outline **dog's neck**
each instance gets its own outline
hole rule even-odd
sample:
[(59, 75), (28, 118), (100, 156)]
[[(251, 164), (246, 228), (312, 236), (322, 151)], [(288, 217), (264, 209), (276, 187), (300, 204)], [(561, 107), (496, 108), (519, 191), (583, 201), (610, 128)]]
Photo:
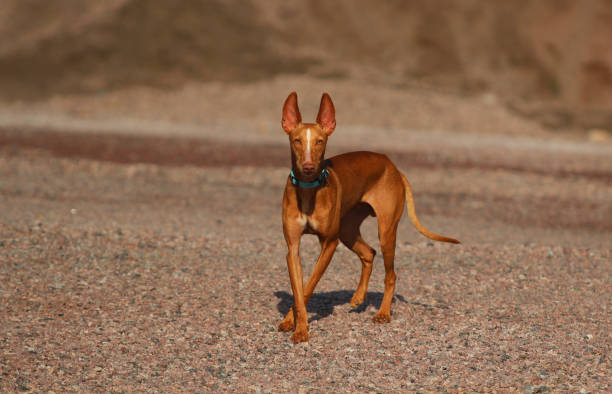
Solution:
[(303, 189), (305, 188), (297, 188), (297, 196), (299, 209), (301, 213), (307, 216), (310, 216), (314, 210), (316, 199), (316, 195), (319, 189), (320, 188)]

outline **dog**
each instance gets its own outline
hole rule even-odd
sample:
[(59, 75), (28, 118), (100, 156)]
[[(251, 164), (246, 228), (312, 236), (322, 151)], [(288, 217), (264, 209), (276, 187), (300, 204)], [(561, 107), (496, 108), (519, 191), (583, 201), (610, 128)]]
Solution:
[[(288, 247), (287, 264), (295, 304), (279, 325), (279, 330), (285, 332), (294, 331), (291, 338), (294, 343), (309, 341), (306, 305), (331, 259), (339, 241), (345, 245), (360, 258), (362, 265), (361, 280), (349, 304), (355, 308), (365, 300), (375, 252), (360, 235), (360, 225), (367, 216), (375, 216), (378, 220), (378, 231), (385, 269), (385, 288), (382, 302), (379, 310), (372, 320), (377, 323), (389, 323), (396, 279), (394, 264), (397, 228), (406, 202), (409, 215), (415, 228), (425, 236), (436, 241), (460, 243), (455, 239), (442, 236), (426, 230), (416, 216), (412, 192), (408, 180), (385, 155), (366, 151), (345, 153), (326, 160), (324, 156), (328, 138), (336, 127), (334, 103), (326, 92), (322, 95), (316, 123), (302, 123), (296, 93), (292, 92), (285, 100), (282, 111), (282, 127), (289, 137), (292, 167), (285, 189), (282, 204), (283, 233)], [(299, 250), (300, 239), (303, 234), (313, 234), (318, 237), (322, 250), (310, 277), (304, 286)]]

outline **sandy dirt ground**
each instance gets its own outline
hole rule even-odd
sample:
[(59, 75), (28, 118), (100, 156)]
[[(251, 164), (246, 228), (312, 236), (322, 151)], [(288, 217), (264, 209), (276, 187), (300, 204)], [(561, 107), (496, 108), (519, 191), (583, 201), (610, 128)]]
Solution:
[[(13, 105), (0, 130), (0, 391), (71, 392), (277, 392), (544, 391), (605, 392), (612, 389), (610, 377), (612, 237), (612, 146), (515, 128), (514, 136), (486, 133), (452, 132), (340, 124), (329, 142), (329, 155), (357, 148), (386, 152), (412, 181), (420, 220), (431, 230), (462, 240), (459, 246), (431, 243), (416, 232), (405, 217), (400, 226), (396, 262), (398, 277), (391, 324), (377, 325), (371, 321), (382, 299), (383, 267), (378, 254), (366, 302), (355, 310), (348, 305), (361, 271), (359, 260), (341, 245), (309, 304), (310, 343), (295, 345), (275, 328), (292, 304), (280, 218), (281, 198), (288, 171), (289, 155), (285, 137), (277, 123), (248, 123), (248, 119), (190, 127), (152, 117), (136, 122), (101, 120), (89, 112), (79, 120), (56, 98), (35, 108), (43, 121), (32, 115), (20, 118), (18, 105)], [(304, 237), (301, 250), (306, 273), (310, 272), (319, 249), (315, 237)], [(362, 228), (366, 238), (378, 249), (375, 219), (368, 219)], [(157, 124), (147, 133), (129, 127)], [(43, 110), (61, 108), (52, 116)], [(81, 100), (70, 105), (88, 106)]]
[[(3, 0), (0, 10), (0, 392), (298, 392), (612, 392), (610, 373), (612, 270), (612, 58), (610, 47), (612, 4), (608, 0), (516, 2), (383, 1), (185, 0), (178, 2), (138, 0), (81, 1)], [(287, 138), (280, 128), (281, 104), (292, 89), (298, 92), (303, 120), (314, 120), (322, 91), (332, 94), (338, 125), (328, 144), (328, 156), (352, 150), (384, 151), (412, 181), (419, 218), (432, 231), (462, 240), (462, 245), (438, 244), (420, 236), (406, 218), (400, 223), (396, 259), (397, 283), (390, 324), (378, 325), (371, 321), (382, 299), (384, 269), (378, 253), (366, 302), (355, 310), (348, 305), (361, 273), (358, 257), (341, 245), (309, 303), (310, 343), (295, 345), (276, 327), (293, 303), (281, 223), (281, 199), (290, 164)], [(305, 236), (300, 247), (305, 274), (310, 272), (320, 249), (314, 236)], [(375, 219), (364, 222), (363, 236), (379, 251)]]

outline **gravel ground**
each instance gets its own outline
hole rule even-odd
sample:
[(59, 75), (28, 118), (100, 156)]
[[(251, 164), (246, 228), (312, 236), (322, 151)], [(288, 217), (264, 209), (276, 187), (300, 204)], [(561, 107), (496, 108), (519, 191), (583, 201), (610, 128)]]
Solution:
[[(280, 203), (287, 170), (283, 145), (232, 145), (222, 141), (165, 139), (166, 150), (149, 152), (150, 139), (122, 140), (120, 136), (96, 137), (93, 150), (83, 139), (73, 145), (55, 144), (67, 135), (53, 132), (36, 145), (25, 131), (3, 130), (0, 134), (0, 347), (0, 391), (109, 392), (151, 391), (156, 392), (276, 392), (543, 391), (604, 392), (612, 390), (610, 375), (612, 188), (611, 146), (566, 150), (553, 143), (493, 144), (481, 137), (448, 151), (449, 139), (422, 138), (429, 144), (399, 145), (388, 152), (411, 179), (421, 220), (429, 229), (464, 241), (460, 246), (432, 243), (417, 234), (405, 218), (400, 225), (396, 266), (398, 277), (391, 324), (375, 325), (371, 321), (381, 301), (384, 269), (378, 255), (365, 304), (354, 310), (348, 304), (361, 272), (358, 258), (341, 245), (309, 304), (310, 343), (295, 345), (275, 328), (292, 304), (280, 218)], [(313, 237), (304, 237), (301, 250), (306, 272), (311, 270), (319, 248)], [(364, 236), (378, 249), (374, 220), (364, 223)], [(198, 148), (218, 153), (214, 162), (199, 161)], [(119, 150), (106, 147), (132, 146), (132, 160)], [(337, 152), (349, 147), (331, 140), (330, 144)], [(167, 151), (183, 158), (169, 161)]]

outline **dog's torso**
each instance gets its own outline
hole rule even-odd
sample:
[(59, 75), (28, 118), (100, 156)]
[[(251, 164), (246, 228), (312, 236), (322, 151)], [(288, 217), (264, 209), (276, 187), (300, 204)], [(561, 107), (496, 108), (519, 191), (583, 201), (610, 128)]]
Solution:
[[(332, 163), (327, 168), (330, 174), (326, 186), (309, 189), (295, 187), (288, 179), (285, 191), (283, 208), (283, 222), (293, 228), (294, 225), (301, 226), (303, 233), (314, 234), (321, 236), (332, 236), (338, 232), (342, 218), (350, 211), (363, 203), (368, 203), (375, 210), (370, 213), (375, 216), (377, 201), (384, 197), (384, 185), (391, 181), (401, 184), (401, 175), (391, 161), (384, 155), (371, 152), (362, 151), (342, 154), (328, 160)], [(403, 186), (400, 187), (402, 193), (398, 198), (403, 198)], [(404, 207), (402, 202), (399, 207)]]

